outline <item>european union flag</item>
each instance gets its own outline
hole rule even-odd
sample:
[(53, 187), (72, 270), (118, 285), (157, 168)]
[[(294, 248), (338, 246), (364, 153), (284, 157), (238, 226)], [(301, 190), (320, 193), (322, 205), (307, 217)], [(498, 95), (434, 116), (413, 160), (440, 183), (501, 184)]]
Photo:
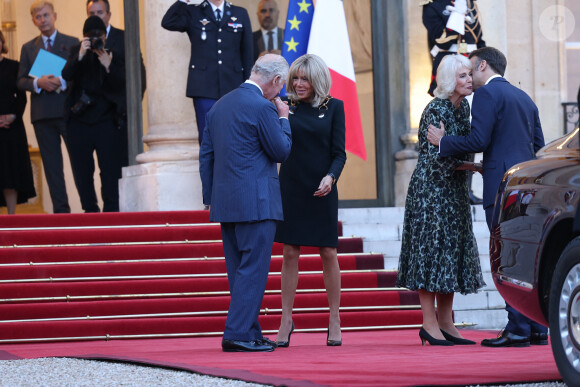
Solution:
[(310, 33), (314, 12), (314, 7), (313, 0), (289, 0), (287, 19), (285, 27), (284, 40), (282, 51), (282, 55), (290, 65), (299, 57), (307, 53), (308, 44)]

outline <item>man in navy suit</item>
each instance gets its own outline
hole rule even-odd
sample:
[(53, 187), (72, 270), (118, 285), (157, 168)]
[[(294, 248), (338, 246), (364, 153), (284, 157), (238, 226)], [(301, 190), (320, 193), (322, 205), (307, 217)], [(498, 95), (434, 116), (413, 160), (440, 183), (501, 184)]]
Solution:
[(217, 100), (238, 86), (248, 78), (253, 64), (253, 47), (251, 23), (246, 9), (231, 4), (222, 0), (205, 0), (200, 4), (195, 4), (190, 0), (177, 0), (168, 10), (162, 20), (162, 27), (171, 31), (186, 32), (191, 42), (191, 56), (190, 60), (186, 95), (193, 99), (197, 122), (199, 144), (202, 143), (206, 114)]
[(254, 50), (254, 55), (255, 61), (261, 54), (268, 53), (273, 53), (280, 54), (283, 46), (284, 34), (284, 30), (278, 27), (279, 10), (278, 3), (274, 0), (261, 0), (258, 5), (257, 10), (257, 15), (261, 29), (253, 32)]
[(20, 90), (29, 91), (31, 95), (31, 118), (41, 155), (44, 171), (52, 202), (54, 213), (71, 213), (66, 189), (61, 139), (67, 146), (66, 127), (64, 116), (64, 107), (68, 91), (66, 82), (59, 76), (52, 74), (46, 74), (39, 78), (32, 78), (29, 73), (41, 48), (66, 60), (72, 47), (80, 43), (77, 38), (63, 34), (56, 29), (55, 24), (57, 17), (53, 4), (47, 1), (40, 0), (33, 3), (30, 8), (33, 23), (40, 31), (40, 35), (22, 46), (17, 84)]
[[(488, 227), (491, 227), (495, 197), (502, 179), (506, 171), (516, 164), (535, 158), (535, 153), (545, 145), (537, 107), (528, 95), (518, 88), (513, 86), (503, 77), (507, 63), (505, 56), (498, 50), (492, 47), (485, 47), (472, 52), (469, 57), (473, 65), (473, 88), (475, 92), (473, 98), (471, 132), (468, 136), (444, 136), (444, 127), (438, 128), (430, 125), (427, 139), (434, 145), (438, 147), (441, 158), (459, 154), (483, 152), (483, 203)], [(508, 315), (508, 323), (501, 336), (493, 339), (484, 339), (481, 344), (485, 346), (496, 347), (516, 346), (521, 347), (533, 344), (547, 344), (547, 328), (533, 321), (506, 304)]]
[(287, 104), (283, 103), (277, 96), (284, 84), (288, 70), (288, 64), (281, 55), (267, 54), (259, 58), (252, 69), (250, 79), (220, 99), (208, 113), (203, 142), (200, 151), (200, 172), (202, 180), (204, 205), (210, 205), (210, 221), (220, 222), (231, 298), (221, 349), (226, 352), (265, 352), (274, 350), (275, 343), (263, 337), (258, 317), (266, 285), (277, 221), (283, 220), (280, 189), (276, 164), (282, 162), (289, 156), (292, 143)]

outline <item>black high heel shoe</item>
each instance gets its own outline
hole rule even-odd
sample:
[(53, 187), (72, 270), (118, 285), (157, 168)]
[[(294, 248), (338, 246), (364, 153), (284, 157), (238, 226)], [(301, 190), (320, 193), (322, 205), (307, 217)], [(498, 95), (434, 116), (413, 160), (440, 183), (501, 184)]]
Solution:
[(326, 345), (329, 346), (341, 346), (342, 344), (342, 340), (329, 340), (329, 330), (328, 328), (327, 335), (327, 340)]
[(476, 342), (462, 338), (456, 337), (448, 333), (443, 330), (440, 330), (445, 338), (447, 340), (455, 344), (462, 345), (474, 345), (477, 343)]
[(292, 324), (291, 329), (288, 335), (288, 340), (286, 341), (276, 341), (277, 347), (279, 348), (283, 347), (284, 348), (289, 347), (291, 335), (293, 332), (295, 327), (293, 322), (292, 320)]
[(419, 335), (423, 346), (424, 346), (426, 341), (431, 345), (446, 346), (453, 346), (454, 344), (452, 341), (436, 339), (433, 337), (422, 327), (419, 332)]

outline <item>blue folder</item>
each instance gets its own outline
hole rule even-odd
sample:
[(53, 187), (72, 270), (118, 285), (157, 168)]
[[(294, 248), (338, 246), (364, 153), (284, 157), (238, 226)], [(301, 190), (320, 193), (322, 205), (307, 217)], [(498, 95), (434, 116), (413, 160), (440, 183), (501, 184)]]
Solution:
[(31, 69), (30, 70), (29, 75), (36, 78), (40, 78), (45, 75), (53, 75), (60, 78), (62, 70), (66, 64), (66, 60), (62, 58), (43, 49), (40, 50)]

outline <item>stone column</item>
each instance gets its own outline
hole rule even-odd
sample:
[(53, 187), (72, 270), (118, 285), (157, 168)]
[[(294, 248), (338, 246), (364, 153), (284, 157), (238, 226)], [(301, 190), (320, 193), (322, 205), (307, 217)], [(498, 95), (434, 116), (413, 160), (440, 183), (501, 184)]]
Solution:
[(161, 19), (172, 2), (158, 0), (145, 0), (145, 31), (146, 53), (145, 62), (147, 73), (148, 113), (149, 133), (142, 139), (149, 149), (136, 157), (137, 165), (124, 168), (120, 184), (120, 211), (151, 211), (194, 210), (203, 208), (199, 170), (199, 153), (198, 138), (192, 99), (185, 97), (185, 92), (190, 51), (190, 45), (187, 35), (164, 30), (161, 26)]

